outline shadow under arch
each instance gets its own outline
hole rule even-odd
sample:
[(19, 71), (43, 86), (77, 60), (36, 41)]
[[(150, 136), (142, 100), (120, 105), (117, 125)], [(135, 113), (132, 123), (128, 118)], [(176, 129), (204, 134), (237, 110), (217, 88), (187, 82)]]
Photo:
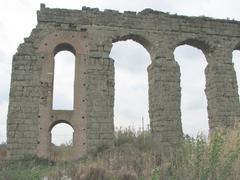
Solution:
[(66, 120), (58, 120), (54, 121), (54, 122), (50, 124), (49, 128), (49, 132), (51, 132), (53, 128), (54, 127), (59, 124), (63, 123), (68, 125), (72, 127), (70, 128), (72, 128), (74, 132), (74, 128), (72, 124)]
[(151, 42), (146, 38), (141, 35), (133, 34), (127, 34), (129, 35), (119, 36), (118, 36), (112, 39), (112, 43), (117, 43), (115, 42), (121, 41), (132, 40), (140, 44), (147, 50), (150, 55), (151, 53), (150, 54), (152, 47), (152, 46)]
[(180, 46), (184, 45), (188, 45), (193, 47), (196, 48), (200, 49), (203, 53), (206, 58), (207, 53), (210, 51), (210, 45), (204, 41), (196, 39), (190, 38), (185, 40), (184, 40), (179, 43), (176, 44), (174, 48), (175, 49)]
[(232, 51), (239, 50), (240, 50), (240, 39), (239, 42), (233, 46)]
[(54, 49), (53, 52), (54, 56), (61, 51), (65, 51), (63, 50), (68, 51), (69, 51), (75, 55), (76, 57), (76, 50), (71, 44), (67, 43), (60, 43), (62, 44), (58, 44)]

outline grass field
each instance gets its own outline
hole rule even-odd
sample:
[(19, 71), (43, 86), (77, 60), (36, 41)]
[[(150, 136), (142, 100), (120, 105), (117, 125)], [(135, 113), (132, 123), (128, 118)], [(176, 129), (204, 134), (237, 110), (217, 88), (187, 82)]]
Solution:
[[(30, 157), (26, 159), (12, 162), (0, 162), (0, 179), (7, 180), (20, 180), (43, 179), (43, 177), (48, 177), (48, 179), (64, 179), (63, 176), (68, 177), (74, 180), (138, 180), (187, 180), (240, 180), (240, 130), (236, 130), (226, 133), (217, 134), (212, 138), (211, 142), (207, 142), (207, 138), (200, 136), (193, 138), (186, 136), (182, 140), (174, 153), (167, 159), (162, 156), (156, 149), (151, 137), (150, 132), (140, 133), (136, 133), (130, 130), (122, 130), (117, 132), (114, 141), (116, 147), (109, 149), (103, 146), (99, 147), (96, 151), (82, 158), (77, 161), (71, 162), (60, 161), (54, 162), (34, 157)], [(68, 147), (62, 146), (62, 151)]]

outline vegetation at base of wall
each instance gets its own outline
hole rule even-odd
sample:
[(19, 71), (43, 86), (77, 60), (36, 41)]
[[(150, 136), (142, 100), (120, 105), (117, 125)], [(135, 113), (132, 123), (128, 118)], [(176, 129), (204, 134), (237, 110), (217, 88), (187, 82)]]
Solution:
[(240, 130), (236, 130), (228, 132), (215, 133), (210, 142), (204, 136), (200, 135), (195, 138), (185, 136), (176, 148), (173, 153), (168, 153), (168, 157), (158, 151), (152, 140), (150, 132), (139, 133), (129, 129), (116, 132), (114, 141), (115, 147), (110, 149), (103, 146), (93, 153), (74, 162), (58, 161), (54, 163), (49, 161), (29, 157), (23, 161), (9, 162), (0, 167), (0, 176), (4, 179), (40, 179), (47, 176), (49, 180), (54, 179), (64, 179), (70, 178), (73, 180), (128, 180), (157, 180), (161, 179), (178, 180), (223, 180), (227, 179), (232, 180), (236, 180), (240, 179)]
[(53, 162), (51, 162), (47, 160), (29, 156), (29, 157), (24, 158), (24, 160), (10, 161), (0, 161), (0, 180), (39, 180), (43, 174), (47, 173), (51, 170), (54, 165)]
[(6, 142), (2, 142), (1, 144), (0, 142), (0, 148), (6, 148), (6, 144), (7, 146)]

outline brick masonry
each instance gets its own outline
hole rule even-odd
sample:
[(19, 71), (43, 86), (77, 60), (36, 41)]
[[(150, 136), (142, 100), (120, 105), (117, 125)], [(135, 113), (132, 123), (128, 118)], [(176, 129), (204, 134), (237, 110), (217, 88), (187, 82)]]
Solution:
[[(56, 9), (47, 8), (41, 3), (41, 9), (37, 13), (38, 24), (33, 30), (30, 36), (18, 47), (18, 51), (13, 57), (9, 110), (8, 114), (7, 127), (8, 158), (15, 159), (22, 158), (26, 155), (35, 155), (46, 158), (50, 157), (51, 128), (61, 122), (67, 123), (73, 127), (74, 131), (73, 145), (74, 149), (73, 158), (76, 159), (86, 153), (95, 150), (99, 145), (113, 146), (114, 126), (113, 122), (114, 90), (114, 60), (109, 57), (113, 42), (130, 39), (134, 40), (144, 46), (150, 54), (152, 63), (148, 66), (149, 82), (149, 112), (152, 134), (155, 142), (164, 150), (174, 147), (182, 136), (181, 114), (180, 107), (181, 101), (180, 72), (178, 63), (174, 59), (173, 52), (176, 47), (186, 44), (201, 49), (207, 60), (208, 64), (205, 70), (206, 76), (206, 92), (208, 103), (208, 110), (210, 133), (216, 131), (218, 127), (231, 128), (239, 121), (239, 103), (237, 82), (232, 60), (232, 51), (240, 48), (240, 21), (220, 20), (204, 17), (190, 17), (173, 15), (148, 9), (137, 13), (127, 11), (123, 13), (112, 10), (101, 11), (85, 7), (80, 10)], [(76, 56), (74, 94), (74, 111), (52, 110), (52, 100), (54, 72), (54, 55), (63, 50), (71, 51)]]

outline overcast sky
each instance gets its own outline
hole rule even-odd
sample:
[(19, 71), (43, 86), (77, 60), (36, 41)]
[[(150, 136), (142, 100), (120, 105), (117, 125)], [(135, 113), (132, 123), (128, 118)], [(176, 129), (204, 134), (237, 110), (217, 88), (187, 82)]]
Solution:
[[(10, 81), (12, 55), (16, 52), (17, 46), (23, 41), (24, 37), (28, 37), (31, 31), (36, 25), (37, 21), (36, 12), (39, 8), (41, 3), (45, 3), (47, 7), (56, 8), (81, 9), (83, 6), (96, 7), (101, 10), (108, 9), (114, 9), (122, 12), (127, 10), (136, 11), (140, 11), (146, 8), (183, 15), (194, 16), (200, 16), (202, 15), (217, 18), (240, 20), (240, 2), (236, 0), (203, 0), (199, 1), (193, 0), (125, 0), (118, 1), (112, 0), (83, 0), (79, 1), (75, 0), (40, 0), (8, 0), (1, 2), (0, 10), (0, 106), (0, 142), (6, 140), (6, 122)], [(119, 127), (126, 127), (130, 126), (136, 129), (141, 128), (141, 118), (144, 117), (146, 127), (149, 122), (148, 114), (147, 73), (146, 68), (150, 63), (149, 54), (141, 45), (132, 41), (114, 43), (110, 56), (115, 59), (116, 74), (115, 111), (115, 125)], [(199, 132), (207, 133), (208, 129), (207, 107), (206, 97), (204, 93), (205, 83), (204, 69), (207, 63), (203, 54), (200, 50), (187, 46), (181, 46), (174, 51), (175, 59), (179, 62), (181, 70), (182, 102), (182, 120), (184, 133), (195, 135)], [(64, 67), (69, 67), (66, 71), (71, 73), (71, 68), (74, 64), (74, 57), (66, 53), (63, 53), (59, 59), (59, 68)], [(56, 92), (56, 99), (59, 94), (63, 93), (61, 97), (67, 97), (59, 101), (56, 100), (57, 104), (63, 106), (69, 106), (72, 96), (71, 89), (63, 88), (61, 92)], [(68, 132), (73, 132), (63, 127), (58, 130), (53, 129), (54, 133), (59, 133), (55, 137), (55, 142), (59, 144), (62, 137), (69, 137)], [(239, 52), (234, 52), (233, 60), (238, 75), (240, 78), (240, 64), (238, 60), (240, 56)], [(69, 59), (73, 59), (72, 63), (68, 62), (69, 66), (65, 65), (61, 58)]]

